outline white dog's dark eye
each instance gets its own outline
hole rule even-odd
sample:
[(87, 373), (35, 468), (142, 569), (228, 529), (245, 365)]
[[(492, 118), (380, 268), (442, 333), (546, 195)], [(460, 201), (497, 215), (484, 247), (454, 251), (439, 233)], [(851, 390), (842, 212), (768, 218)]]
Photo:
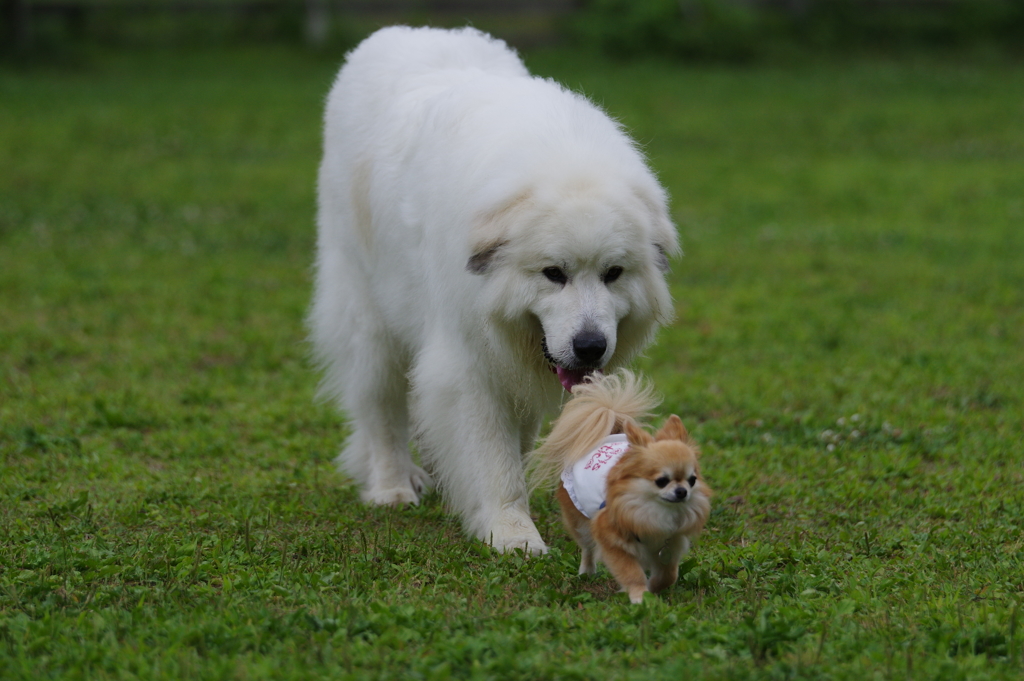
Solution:
[(564, 284), (567, 282), (567, 277), (563, 270), (557, 267), (547, 267), (542, 272), (549, 280), (555, 283)]
[(670, 479), (668, 476), (663, 475), (655, 480), (655, 484), (660, 488), (664, 488), (669, 483)]
[(688, 480), (689, 485), (692, 487), (696, 484), (697, 480), (697, 476), (695, 475), (691, 475)]
[(605, 274), (603, 278), (604, 283), (608, 284), (614, 282), (623, 272), (623, 268), (619, 266), (615, 266), (610, 268)]

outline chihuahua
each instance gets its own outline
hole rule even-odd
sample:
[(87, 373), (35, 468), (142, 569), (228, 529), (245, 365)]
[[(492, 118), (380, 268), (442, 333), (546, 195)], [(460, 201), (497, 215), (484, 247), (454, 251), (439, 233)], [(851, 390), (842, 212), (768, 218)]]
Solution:
[(603, 561), (633, 603), (641, 602), (645, 591), (658, 592), (676, 583), (679, 563), (708, 520), (712, 491), (700, 476), (698, 450), (678, 416), (672, 414), (652, 437), (640, 424), (656, 404), (651, 387), (625, 370), (605, 376), (595, 376), (573, 388), (573, 395), (542, 445), (530, 456), (531, 481), (534, 487), (551, 487), (558, 478), (556, 496), (561, 507), (564, 524), (582, 550), (579, 574), (594, 574), (597, 560)]

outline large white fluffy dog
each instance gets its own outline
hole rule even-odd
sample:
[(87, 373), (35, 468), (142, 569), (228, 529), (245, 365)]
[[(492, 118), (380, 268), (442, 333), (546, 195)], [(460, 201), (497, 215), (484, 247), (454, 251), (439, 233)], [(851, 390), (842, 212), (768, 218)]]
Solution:
[(338, 463), (361, 484), (364, 501), (380, 504), (416, 503), (433, 481), (411, 458), (409, 444), (414, 439), (424, 467), (436, 478), (450, 508), (459, 513), (468, 531), (502, 549), (547, 550), (529, 515), (522, 455), (532, 449), (543, 415), (558, 407), (563, 392), (592, 371), (622, 365), (636, 355), (673, 311), (663, 273), (678, 244), (663, 191), (628, 136), (594, 104), (548, 80), (531, 77), (515, 53), (502, 42), (472, 29), (451, 31), (394, 27), (375, 32), (349, 55), (328, 97), (323, 158), (320, 170), (316, 291), (310, 318), (314, 346), (325, 373), (324, 387), (350, 416), (352, 432)]

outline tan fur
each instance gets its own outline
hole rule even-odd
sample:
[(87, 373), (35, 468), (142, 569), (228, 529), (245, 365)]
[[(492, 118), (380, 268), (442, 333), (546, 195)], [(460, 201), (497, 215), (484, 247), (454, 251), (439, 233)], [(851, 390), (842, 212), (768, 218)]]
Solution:
[[(633, 415), (615, 414), (608, 404), (651, 404), (650, 391), (626, 371), (616, 380), (611, 376), (595, 380), (571, 400), (546, 441), (536, 453), (549, 472), (560, 458), (559, 475), (592, 449), (618, 425), (627, 436), (630, 448), (608, 474), (606, 504), (591, 520), (579, 512), (560, 482), (556, 493), (565, 525), (582, 551), (579, 574), (594, 574), (597, 560), (604, 562), (634, 604), (641, 602), (645, 591), (658, 592), (673, 585), (678, 577), (678, 565), (693, 540), (700, 534), (709, 516), (712, 491), (701, 478), (698, 461), (699, 451), (677, 415), (671, 415), (654, 437), (644, 431)], [(666, 501), (679, 486), (688, 490), (684, 501)], [(665, 476), (670, 480), (659, 488), (655, 481)], [(696, 476), (696, 484), (689, 486), (690, 476)], [(638, 398), (637, 388), (643, 391), (644, 397)]]

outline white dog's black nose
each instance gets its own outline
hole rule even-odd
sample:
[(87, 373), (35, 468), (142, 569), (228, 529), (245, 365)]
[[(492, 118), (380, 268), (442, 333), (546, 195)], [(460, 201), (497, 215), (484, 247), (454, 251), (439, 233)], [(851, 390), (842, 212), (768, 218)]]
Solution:
[(573, 339), (573, 350), (575, 355), (580, 362), (587, 365), (596, 365), (603, 356), (607, 348), (607, 343), (603, 334), (592, 332), (582, 332)]
[(682, 501), (686, 499), (688, 495), (688, 489), (682, 486), (680, 486), (675, 489), (675, 501)]

